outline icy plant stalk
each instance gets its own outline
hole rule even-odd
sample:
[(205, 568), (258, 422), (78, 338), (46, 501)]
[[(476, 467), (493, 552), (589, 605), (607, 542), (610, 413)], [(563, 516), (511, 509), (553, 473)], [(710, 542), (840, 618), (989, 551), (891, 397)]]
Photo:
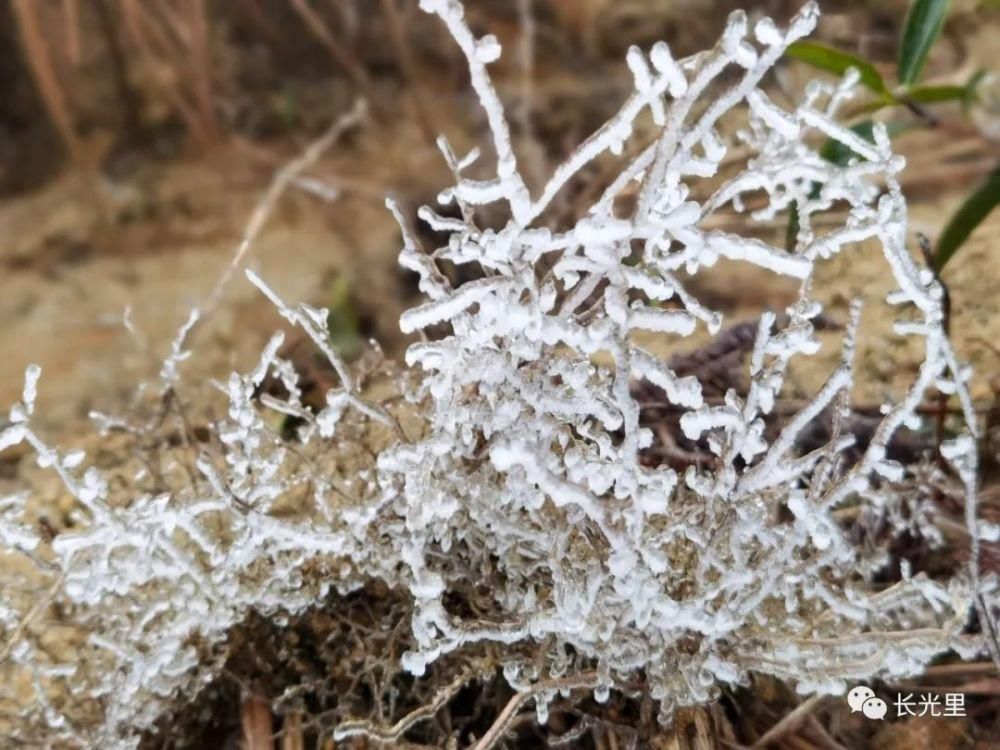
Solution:
[[(912, 673), (943, 650), (977, 651), (983, 643), (962, 633), (978, 587), (980, 612), (997, 584), (977, 572), (944, 585), (919, 575), (878, 591), (869, 581), (885, 559), (849, 542), (833, 511), (850, 501), (875, 514), (912, 470), (887, 458), (894, 433), (918, 422), (916, 410), (931, 387), (958, 394), (970, 431), (975, 422), (964, 379), (944, 332), (940, 285), (906, 252), (906, 207), (896, 178), (903, 165), (880, 126), (869, 143), (835, 121), (857, 76), (833, 86), (814, 82), (794, 111), (781, 108), (758, 86), (789, 44), (812, 31), (818, 11), (809, 3), (784, 30), (765, 18), (749, 30), (745, 14), (733, 13), (716, 48), (676, 61), (665, 44), (627, 53), (635, 89), (616, 115), (575, 150), (533, 197), (520, 173), (505, 113), (487, 70), (501, 52), (494, 37), (475, 38), (455, 0), (422, 0), (421, 8), (441, 18), (464, 54), (492, 136), (496, 173), (473, 180), (477, 152), (460, 157), (442, 140), (440, 146), (458, 182), (439, 196), (459, 219), (423, 207), (420, 218), (449, 241), (427, 253), (392, 203), (403, 231), (402, 265), (418, 274), (424, 301), (401, 317), (403, 331), (449, 330), (409, 347), (406, 362), (423, 376), (412, 399), (426, 425), (408, 434), (389, 410), (366, 400), (356, 377), (330, 346), (323, 311), (286, 305), (257, 275), (249, 278), (326, 356), (339, 382), (317, 412), (303, 404), (296, 370), (273, 339), (252, 371), (221, 384), (229, 412), (210, 426), (212, 440), (176, 453), (164, 446), (152, 467), (127, 463), (111, 477), (46, 444), (32, 422), (39, 370), (28, 370), (23, 398), (0, 431), (0, 449), (26, 442), (76, 501), (72, 527), (47, 540), (24, 492), (0, 498), (0, 545), (12, 572), (1, 581), (0, 723), (16, 741), (76, 747), (133, 747), (166, 704), (213, 677), (221, 661), (200, 662), (197, 645), (222, 647), (228, 630), (251, 610), (286, 615), (318, 603), (332, 586), (346, 592), (375, 577), (412, 596), (414, 648), (402, 662), (416, 676), (447, 653), (488, 643), (510, 646), (503, 673), (514, 687), (533, 694), (541, 721), (557, 684), (592, 687), (598, 701), (623, 682), (644, 679), (664, 710), (709, 699), (719, 682), (740, 682), (752, 669), (796, 681), (801, 692), (842, 691), (847, 679)], [(793, 361), (818, 354), (813, 276), (824, 261), (862, 241), (878, 244), (898, 287), (887, 300), (901, 311), (897, 333), (922, 340), (925, 358), (910, 389), (890, 407), (857, 460), (844, 459), (855, 438), (841, 429), (852, 380), (858, 305), (845, 323), (841, 360), (807, 404), (771, 434), (765, 430)], [(678, 352), (699, 329), (718, 333), (723, 317), (698, 301), (689, 282), (724, 257), (798, 282), (797, 300), (782, 315), (762, 312), (748, 366), (749, 388), (709, 404), (696, 377), (680, 377), (644, 343), (657, 336)], [(681, 473), (643, 462), (654, 435), (642, 424), (634, 384), (653, 383), (682, 414), (680, 428), (711, 457)], [(101, 429), (148, 445), (166, 420), (185, 422), (173, 394), (185, 354), (183, 331), (163, 368), (163, 407), (151, 422), (100, 417)], [(593, 161), (618, 167), (595, 203), (557, 224), (554, 200)], [(967, 493), (969, 528), (976, 534), (974, 440), (965, 435), (945, 447)], [(791, 250), (769, 245), (754, 228), (796, 208), (799, 230)], [(379, 461), (345, 476), (338, 457), (367, 433), (378, 434)], [(54, 606), (74, 636), (68, 649), (52, 649), (40, 620)], [(735, 158), (719, 127), (724, 115), (747, 111), (747, 124), (737, 135), (746, 157)], [(831, 137), (859, 156), (846, 166), (828, 163), (814, 147)], [(832, 420), (829, 442), (806, 452), (799, 437), (816, 420)], [(498, 203), (508, 216), (499, 230), (480, 226), (478, 208)], [(302, 421), (294, 447), (272, 428), (275, 414)], [(848, 209), (842, 225), (823, 232), (813, 220), (836, 206)], [(713, 218), (734, 211), (744, 217), (745, 234), (723, 232)], [(470, 267), (464, 283), (451, 283), (439, 263)], [(282, 384), (282, 398), (260, 391), (268, 375)], [(463, 611), (445, 602), (476, 602)]]

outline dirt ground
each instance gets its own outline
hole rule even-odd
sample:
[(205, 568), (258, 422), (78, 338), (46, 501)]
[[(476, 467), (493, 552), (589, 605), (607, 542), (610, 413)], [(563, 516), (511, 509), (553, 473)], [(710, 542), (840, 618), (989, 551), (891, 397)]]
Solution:
[[(34, 362), (44, 367), (40, 410), (55, 426), (84, 415), (88, 410), (118, 403), (164, 354), (192, 308), (203, 306), (234, 255), (246, 223), (270, 176), (269, 168), (248, 164), (245, 153), (228, 147), (201, 160), (163, 165), (148, 181), (117, 185), (99, 176), (68, 174), (36, 194), (7, 201), (0, 207), (0, 226), (4, 227), (0, 258), (4, 269), (0, 310), (4, 323), (0, 337), (0, 399), (7, 404), (19, 394), (25, 365)], [(403, 291), (394, 261), (399, 232), (380, 199), (347, 194), (330, 203), (295, 191), (282, 200), (254, 246), (251, 265), (288, 300), (324, 304), (337, 277), (347, 274), (353, 291), (369, 300), (373, 336), (398, 352), (400, 337), (393, 323), (401, 308)], [(222, 375), (234, 365), (245, 364), (280, 322), (276, 312), (240, 274), (235, 277), (196, 340), (196, 375)], [(142, 341), (127, 333), (122, 320), (127, 307)]]

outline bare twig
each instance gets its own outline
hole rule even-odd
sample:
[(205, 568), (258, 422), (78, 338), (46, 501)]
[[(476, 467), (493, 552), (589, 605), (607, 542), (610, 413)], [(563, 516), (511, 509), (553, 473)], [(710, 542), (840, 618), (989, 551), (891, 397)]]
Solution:
[(273, 210), (275, 205), (288, 187), (349, 129), (358, 124), (364, 116), (366, 109), (364, 100), (358, 99), (351, 110), (339, 118), (318, 138), (308, 145), (304, 151), (277, 172), (266, 190), (259, 200), (246, 226), (233, 258), (214, 288), (204, 306), (203, 319), (217, 304), (225, 287), (239, 268)]
[(814, 695), (801, 703), (750, 746), (755, 750), (765, 747), (771, 743), (796, 731), (806, 720), (812, 712), (826, 696), (820, 695)]
[(541, 681), (533, 685), (529, 690), (516, 693), (508, 702), (497, 718), (487, 731), (470, 750), (488, 750), (496, 745), (502, 738), (517, 713), (528, 700), (543, 692), (565, 690), (592, 688), (597, 684), (597, 677), (596, 672), (585, 672), (570, 677)]

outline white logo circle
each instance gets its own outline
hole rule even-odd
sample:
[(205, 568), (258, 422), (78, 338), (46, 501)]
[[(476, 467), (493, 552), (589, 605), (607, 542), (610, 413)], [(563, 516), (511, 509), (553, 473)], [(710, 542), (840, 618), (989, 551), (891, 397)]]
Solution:
[(874, 690), (866, 686), (856, 686), (850, 690), (847, 696), (847, 701), (853, 713), (862, 711), (864, 703), (869, 699), (875, 696)]
[(862, 711), (865, 716), (870, 719), (882, 720), (885, 716), (888, 710), (886, 702), (880, 698), (876, 697), (871, 697), (863, 702)]

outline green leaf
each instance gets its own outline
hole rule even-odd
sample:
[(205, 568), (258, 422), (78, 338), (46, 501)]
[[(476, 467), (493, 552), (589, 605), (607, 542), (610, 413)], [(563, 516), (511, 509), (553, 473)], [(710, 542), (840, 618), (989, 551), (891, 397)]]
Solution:
[(982, 81), (986, 79), (989, 74), (986, 70), (981, 69), (974, 72), (965, 85), (965, 95), (963, 98), (962, 108), (966, 111), (974, 104), (978, 103), (980, 99), (978, 88)]
[(352, 359), (361, 351), (363, 339), (360, 332), (361, 320), (356, 308), (349, 278), (345, 275), (339, 275), (333, 279), (329, 294), (329, 303), (327, 307), (327, 320), (330, 343), (347, 359)]
[(907, 85), (915, 83), (919, 78), (931, 48), (941, 32), (950, 4), (950, 0), (913, 0), (908, 11), (901, 38), (897, 66), (897, 73), (900, 83)]
[(786, 50), (789, 56), (818, 68), (837, 75), (842, 75), (852, 68), (857, 68), (862, 84), (886, 100), (891, 101), (893, 97), (880, 74), (872, 64), (860, 57), (817, 42), (807, 41), (796, 41)]
[(858, 115), (871, 115), (889, 106), (893, 106), (900, 102), (894, 101), (890, 101), (883, 99), (875, 99), (860, 106), (854, 113)]
[[(986, 70), (976, 70), (963, 85), (945, 85), (915, 86), (907, 89), (901, 97), (903, 101), (910, 101), (920, 104), (932, 104), (950, 101), (959, 101), (965, 111), (979, 100), (978, 87), (988, 74)], [(875, 111), (885, 105), (877, 102), (877, 106), (873, 107), (870, 105), (862, 111), (870, 112)]]
[(938, 241), (934, 259), (935, 268), (940, 271), (967, 239), (974, 230), (1000, 202), (1000, 167), (994, 170), (983, 184), (967, 198), (945, 227)]
[(917, 86), (908, 90), (905, 97), (917, 103), (926, 104), (938, 103), (950, 101), (965, 101), (969, 95), (967, 86), (949, 85), (941, 85), (937, 86)]

